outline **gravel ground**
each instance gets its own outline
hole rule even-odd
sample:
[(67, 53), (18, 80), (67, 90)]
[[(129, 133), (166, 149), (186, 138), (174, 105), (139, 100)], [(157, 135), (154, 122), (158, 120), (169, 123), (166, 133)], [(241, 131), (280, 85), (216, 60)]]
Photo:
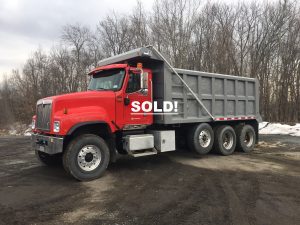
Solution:
[(61, 166), (53, 167), (42, 166), (35, 158), (34, 154), (30, 148), (30, 141), (28, 137), (0, 137), (0, 224), (130, 224), (223, 224), (259, 224), (286, 225), (300, 224), (300, 137), (269, 135), (262, 135), (260, 143), (252, 153), (248, 154), (238, 153), (225, 157), (212, 154), (202, 157), (196, 156), (190, 152), (182, 151), (171, 152), (153, 156), (137, 158), (123, 157), (115, 163), (110, 165), (104, 177), (94, 181), (83, 183), (68, 177)]

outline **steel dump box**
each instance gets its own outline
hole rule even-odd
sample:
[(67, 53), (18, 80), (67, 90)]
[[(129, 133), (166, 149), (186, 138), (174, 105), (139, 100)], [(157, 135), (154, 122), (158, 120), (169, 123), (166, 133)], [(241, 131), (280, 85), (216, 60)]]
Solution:
[[(178, 74), (175, 74), (168, 65), (164, 58), (152, 47), (143, 47), (115, 56), (103, 60), (99, 62), (99, 66), (117, 63), (127, 63), (133, 67), (139, 62), (143, 63), (143, 67), (153, 70), (153, 100), (158, 102), (158, 106), (162, 107), (162, 101), (178, 101), (178, 114), (170, 115), (155, 115), (154, 123), (163, 124), (193, 123), (196, 122), (209, 122), (215, 120), (255, 119), (260, 120), (259, 109), (259, 91), (258, 86), (259, 84), (257, 79), (237, 76), (219, 74), (180, 69), (175, 69)], [(204, 108), (195, 97), (193, 93), (197, 95), (198, 99), (203, 103)], [(179, 76), (185, 81), (186, 85), (181, 81)], [(206, 112), (207, 109), (211, 115)]]

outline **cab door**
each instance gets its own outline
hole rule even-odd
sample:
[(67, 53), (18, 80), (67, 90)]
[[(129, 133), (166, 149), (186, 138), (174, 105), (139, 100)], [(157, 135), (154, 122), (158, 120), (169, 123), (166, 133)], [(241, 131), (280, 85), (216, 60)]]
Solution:
[[(128, 69), (127, 86), (124, 91), (124, 114), (123, 119), (125, 127), (126, 128), (130, 129), (135, 127), (131, 125), (137, 125), (136, 127), (140, 127), (138, 125), (148, 125), (152, 124), (153, 120), (153, 113), (152, 115), (153, 110), (146, 113), (142, 110), (141, 106), (143, 102), (147, 101), (152, 103), (152, 74), (149, 70), (141, 71), (132, 70)], [(138, 103), (141, 109), (137, 112), (132, 111), (133, 105)]]

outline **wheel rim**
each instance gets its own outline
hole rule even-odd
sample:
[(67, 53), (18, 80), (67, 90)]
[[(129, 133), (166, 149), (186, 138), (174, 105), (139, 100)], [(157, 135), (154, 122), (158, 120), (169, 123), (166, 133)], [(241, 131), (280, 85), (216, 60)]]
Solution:
[(254, 135), (251, 131), (247, 131), (245, 134), (244, 139), (244, 143), (245, 143), (247, 147), (251, 147), (253, 145), (254, 141)]
[(223, 134), (222, 142), (223, 146), (226, 150), (230, 150), (233, 146), (234, 140), (233, 134), (230, 132), (228, 131)]
[(77, 159), (78, 164), (81, 169), (85, 171), (91, 171), (97, 168), (99, 165), (101, 161), (101, 152), (99, 148), (97, 146), (93, 145), (88, 145), (86, 146), (85, 146), (79, 151)]
[(205, 129), (201, 131), (199, 135), (199, 142), (201, 147), (205, 148), (209, 146), (211, 142), (211, 135), (209, 131), (210, 130)]

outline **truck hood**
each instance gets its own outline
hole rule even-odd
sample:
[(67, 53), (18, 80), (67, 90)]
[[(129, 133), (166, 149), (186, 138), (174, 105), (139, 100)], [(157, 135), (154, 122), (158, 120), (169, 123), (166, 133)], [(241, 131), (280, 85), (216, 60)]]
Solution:
[(39, 100), (38, 105), (40, 101), (45, 102), (52, 102), (52, 116), (57, 117), (62, 117), (70, 116), (76, 114), (77, 116), (80, 114), (84, 114), (86, 115), (92, 112), (101, 111), (105, 110), (109, 114), (110, 109), (114, 109), (115, 105), (115, 93), (112, 91), (87, 91), (83, 92), (79, 92), (67, 94), (60, 95), (49, 97)]
[(49, 97), (39, 100), (37, 104), (51, 104), (51, 112), (50, 127), (51, 133), (53, 130), (53, 121), (60, 121), (61, 127), (59, 135), (66, 135), (69, 130), (75, 125), (85, 123), (96, 122), (100, 121), (110, 125), (111, 129), (114, 128), (111, 122), (115, 120), (115, 98), (116, 94), (112, 91), (87, 91), (85, 92), (80, 92), (61, 95)]

